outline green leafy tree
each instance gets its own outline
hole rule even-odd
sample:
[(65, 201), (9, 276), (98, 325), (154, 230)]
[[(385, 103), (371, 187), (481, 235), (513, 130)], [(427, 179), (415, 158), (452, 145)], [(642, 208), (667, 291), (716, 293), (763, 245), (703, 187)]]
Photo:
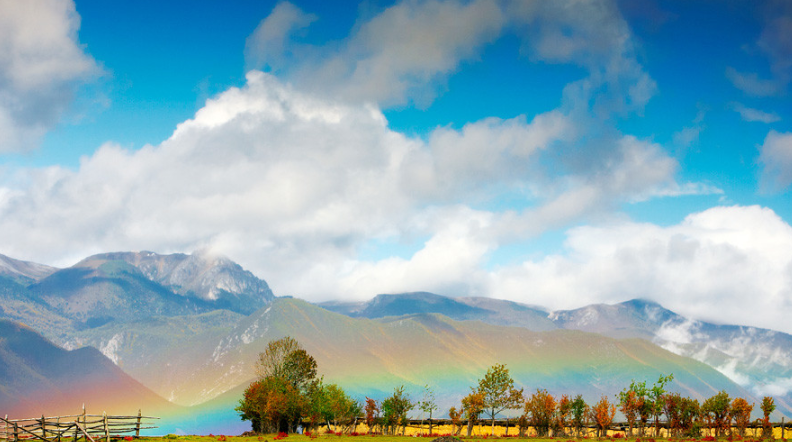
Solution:
[(651, 414), (654, 418), (655, 422), (655, 437), (660, 437), (660, 417), (664, 410), (665, 400), (664, 402), (665, 385), (673, 380), (673, 374), (666, 376), (660, 376), (658, 381), (654, 384), (652, 388), (648, 390), (647, 399), (650, 404)]
[(708, 425), (715, 433), (717, 437), (723, 437), (730, 424), (730, 419), (729, 415), (730, 405), (730, 397), (724, 390), (705, 400), (701, 408), (702, 414), (707, 421)]
[(486, 414), (491, 418), (492, 426), (492, 435), (494, 436), (495, 419), (496, 415), (507, 409), (519, 409), (523, 400), (523, 389), (518, 390), (514, 388), (514, 381), (509, 374), (509, 370), (503, 364), (497, 364), (489, 368), (483, 379), (479, 379), (478, 387), (475, 391), (483, 395), (483, 407)]
[(576, 437), (581, 437), (583, 428), (588, 424), (589, 407), (585, 402), (582, 395), (578, 394), (571, 402), (570, 405), (571, 423), (576, 433)]
[(421, 400), (417, 404), (418, 407), (422, 412), (421, 430), (423, 431), (423, 417), (428, 415), (429, 423), (429, 434), (432, 434), (433, 424), (432, 417), (434, 410), (435, 412), (438, 408), (434, 391), (433, 391), (428, 384), (424, 386)]
[(381, 404), (383, 426), (387, 428), (390, 434), (396, 434), (396, 428), (402, 426), (402, 434), (404, 434), (407, 423), (407, 413), (415, 406), (409, 395), (404, 392), (404, 386), (400, 386), (394, 389), (394, 393), (390, 396), (384, 399)]
[(332, 422), (336, 429), (340, 426), (344, 428), (344, 432), (350, 432), (357, 423), (357, 420), (362, 412), (360, 404), (349, 396), (342, 388), (335, 384), (330, 384), (323, 387), (324, 392), (323, 397), (325, 401), (324, 409), (325, 413), (324, 417), (327, 423)]

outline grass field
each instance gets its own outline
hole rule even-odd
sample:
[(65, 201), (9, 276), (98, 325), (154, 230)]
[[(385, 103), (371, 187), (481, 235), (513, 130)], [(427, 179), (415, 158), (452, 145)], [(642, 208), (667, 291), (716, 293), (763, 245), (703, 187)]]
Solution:
[[(317, 435), (308, 436), (299, 434), (291, 434), (285, 437), (279, 437), (274, 434), (255, 436), (222, 436), (218, 435), (200, 436), (184, 436), (170, 435), (162, 437), (141, 437), (139, 441), (161, 442), (165, 441), (184, 442), (278, 442), (399, 442), (431, 441), (435, 437), (419, 436), (417, 432), (415, 434), (402, 436), (366, 435), (365, 434), (353, 436), (349, 435), (321, 433)], [(553, 440), (562, 442), (571, 441), (641, 442), (655, 442), (668, 441), (673, 442), (700, 441), (704, 438), (654, 438), (650, 437), (625, 439), (622, 432), (610, 431), (608, 437), (600, 438), (589, 436), (580, 439), (572, 437), (550, 437), (540, 438), (534, 437), (518, 438), (513, 435), (507, 437), (497, 436), (493, 437), (479, 433), (469, 437), (457, 436), (465, 442), (491, 442), (495, 439), (504, 442), (508, 440), (531, 442), (541, 441), (545, 442)], [(749, 431), (744, 438), (737, 437), (716, 439), (722, 441), (741, 441), (748, 442), (761, 440)], [(782, 438), (781, 428), (775, 428), (775, 440), (787, 440)], [(788, 437), (792, 436), (792, 431), (785, 431), (784, 436)]]

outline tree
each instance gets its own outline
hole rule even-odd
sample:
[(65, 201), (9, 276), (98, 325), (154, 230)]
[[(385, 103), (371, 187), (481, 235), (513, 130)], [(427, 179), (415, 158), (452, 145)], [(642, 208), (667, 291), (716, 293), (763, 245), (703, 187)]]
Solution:
[(579, 393), (570, 403), (571, 421), (576, 433), (576, 437), (581, 437), (583, 427), (588, 423), (587, 421), (589, 414), (589, 408), (583, 398)]
[(677, 437), (681, 429), (681, 415), (682, 398), (679, 393), (671, 393), (663, 396), (664, 404), (664, 412), (666, 416), (666, 420), (669, 433), (669, 438), (672, 434)]
[(537, 390), (525, 403), (524, 411), (529, 426), (533, 426), (539, 437), (544, 437), (548, 436), (550, 428), (554, 425), (556, 409), (557, 404), (554, 398), (545, 390)]
[(483, 408), (486, 414), (490, 416), (492, 424), (492, 435), (494, 436), (495, 416), (506, 409), (514, 409), (519, 408), (522, 401), (523, 389), (514, 389), (514, 382), (509, 374), (509, 370), (503, 364), (497, 364), (489, 368), (484, 377), (478, 381), (478, 389), (473, 391), (483, 394)]
[(461, 430), (461, 422), (462, 412), (457, 410), (456, 407), (451, 407), (448, 412), (452, 427), (452, 435), (456, 436)]
[(744, 398), (735, 398), (730, 405), (729, 414), (738, 430), (739, 436), (742, 437), (745, 435), (745, 430), (750, 422), (750, 416), (754, 406), (753, 404), (749, 404)]
[(606, 396), (602, 396), (599, 402), (591, 408), (591, 418), (597, 428), (598, 437), (603, 437), (607, 435), (607, 431), (611, 424), (615, 416), (616, 410), (615, 404), (611, 404), (608, 400)]
[(342, 388), (335, 384), (330, 384), (323, 387), (323, 397), (325, 401), (324, 409), (325, 413), (324, 417), (326, 422), (332, 421), (335, 428), (340, 425), (345, 428), (344, 432), (350, 432), (354, 426), (356, 426), (357, 420), (362, 411), (359, 403), (348, 396)]
[(433, 412), (437, 410), (438, 407), (435, 401), (435, 395), (433, 391), (429, 386), (430, 385), (425, 385), (423, 391), (423, 395), (421, 400), (417, 403), (418, 407), (422, 412), (421, 431), (423, 428), (423, 418), (424, 414), (428, 414), (429, 420), (429, 434), (431, 434), (433, 426), (432, 417)]
[(763, 430), (762, 434), (762, 438), (773, 438), (773, 432), (772, 425), (770, 422), (770, 416), (773, 412), (775, 410), (776, 406), (772, 397), (764, 396), (760, 407), (763, 412), (763, 418), (761, 419)]
[(374, 428), (379, 424), (379, 416), (380, 410), (379, 405), (376, 400), (366, 397), (365, 412), (365, 416), (366, 424), (368, 428), (368, 433), (370, 434), (374, 432)]
[(730, 397), (724, 390), (705, 400), (701, 408), (701, 412), (708, 422), (708, 426), (716, 432), (716, 436), (720, 437), (724, 435), (729, 426)]
[(306, 352), (294, 338), (287, 337), (269, 342), (264, 352), (260, 354), (255, 368), (259, 378), (248, 386), (237, 409), (242, 420), (251, 420), (255, 432), (272, 431), (293, 432), (300, 419), (313, 413), (318, 403), (316, 397), (321, 394), (320, 382), (317, 378), (317, 365), (315, 359)]
[(467, 421), (467, 437), (471, 436), (473, 424), (478, 420), (479, 416), (484, 410), (484, 397), (483, 393), (476, 392), (474, 391), (462, 399), (462, 407), (464, 415)]
[(698, 400), (685, 397), (682, 397), (679, 406), (679, 425), (685, 436), (692, 437), (696, 437), (700, 436), (700, 428), (701, 426), (699, 421), (700, 415), (700, 406)]
[(293, 430), (298, 420), (307, 408), (306, 398), (291, 384), (278, 377), (269, 377), (252, 383), (245, 391), (243, 398), (236, 410), (240, 413), (242, 420), (250, 420), (254, 431), (258, 433), (267, 432), (289, 432)]
[(564, 394), (558, 402), (557, 413), (557, 418), (554, 430), (554, 436), (557, 431), (559, 435), (566, 435), (566, 429), (569, 423), (568, 421), (571, 413), (572, 407), (572, 402), (568, 395)]
[(660, 437), (660, 416), (664, 410), (664, 402), (663, 397), (665, 393), (665, 385), (673, 380), (673, 374), (666, 376), (660, 376), (659, 379), (647, 393), (649, 403), (651, 404), (651, 412), (655, 419), (655, 437)]
[(394, 434), (397, 427), (402, 426), (402, 434), (404, 434), (407, 422), (407, 414), (414, 406), (409, 396), (404, 391), (404, 386), (399, 386), (394, 389), (394, 393), (382, 401), (381, 405), (383, 425), (389, 430), (390, 434)]
[(618, 394), (620, 410), (628, 422), (628, 437), (633, 437), (633, 429), (640, 415), (641, 408), (643, 403), (643, 397), (641, 397), (640, 386), (633, 381), (629, 387)]

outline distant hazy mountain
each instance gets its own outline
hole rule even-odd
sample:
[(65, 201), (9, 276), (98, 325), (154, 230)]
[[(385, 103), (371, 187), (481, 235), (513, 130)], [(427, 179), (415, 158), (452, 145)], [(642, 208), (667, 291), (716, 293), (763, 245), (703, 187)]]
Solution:
[(116, 413), (136, 413), (139, 408), (151, 413), (174, 412), (175, 407), (130, 377), (94, 348), (87, 347), (72, 351), (63, 350), (28, 327), (0, 318), (0, 413), (14, 418), (39, 416), (44, 412), (73, 414), (79, 412), (84, 404), (89, 412), (100, 413), (104, 410), (112, 410)]
[(123, 322), (154, 317), (194, 315), (224, 309), (247, 315), (270, 302), (274, 297), (267, 284), (228, 259), (205, 253), (162, 255), (149, 252), (119, 252), (92, 256), (66, 269), (57, 269), (4, 257), (0, 262), (0, 316), (33, 326), (44, 335), (61, 343), (67, 342), (76, 331), (92, 328), (111, 322)]
[(458, 320), (476, 319), (490, 324), (518, 326), (533, 330), (567, 329), (599, 334), (617, 339), (632, 338), (646, 339), (674, 353), (701, 361), (714, 368), (759, 396), (772, 394), (789, 407), (792, 402), (792, 383), (792, 336), (784, 333), (751, 327), (712, 324), (683, 317), (653, 302), (637, 299), (613, 305), (595, 304), (572, 310), (547, 312), (539, 308), (491, 298), (451, 298), (424, 292), (390, 295), (379, 295), (367, 302), (350, 303), (326, 302), (319, 305), (326, 309), (354, 317), (378, 318), (428, 312), (442, 314)]
[(40, 264), (24, 261), (17, 260), (0, 254), (0, 277), (5, 277), (21, 284), (26, 285), (39, 280), (47, 276), (58, 269)]
[(541, 309), (509, 301), (487, 298), (474, 297), (464, 298), (450, 298), (426, 292), (414, 292), (399, 294), (381, 294), (366, 302), (351, 303), (331, 301), (317, 304), (326, 309), (352, 317), (371, 318), (369, 319), (425, 313), (437, 313), (456, 320), (477, 320), (498, 325), (518, 326), (537, 331), (551, 330), (557, 328), (553, 322), (548, 319), (548, 313)]
[(597, 333), (613, 337), (640, 337), (651, 341), (674, 353), (699, 360), (715, 368), (758, 395), (773, 395), (788, 404), (792, 403), (791, 385), (792, 373), (792, 336), (785, 333), (753, 327), (714, 324), (685, 318), (650, 301), (634, 300), (614, 305), (593, 305), (574, 310), (553, 312), (550, 317), (559, 327)]

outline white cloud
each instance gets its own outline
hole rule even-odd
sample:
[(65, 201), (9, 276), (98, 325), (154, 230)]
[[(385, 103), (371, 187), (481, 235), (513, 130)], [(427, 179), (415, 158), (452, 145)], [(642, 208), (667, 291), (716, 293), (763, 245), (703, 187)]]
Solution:
[[(492, 251), (515, 238), (523, 238), (579, 220), (619, 202), (647, 198), (683, 187), (672, 179), (678, 165), (658, 145), (624, 136), (608, 159), (565, 173), (559, 183), (555, 147), (578, 136), (566, 115), (554, 110), (527, 121), (523, 116), (507, 120), (491, 118), (465, 125), (460, 131), (440, 127), (423, 141), (392, 131), (378, 108), (320, 99), (285, 85), (269, 74), (251, 71), (243, 88), (232, 88), (207, 102), (194, 118), (180, 124), (168, 141), (134, 151), (109, 143), (83, 159), (77, 171), (56, 167), (15, 171), (0, 188), (0, 240), (10, 256), (61, 265), (100, 251), (147, 249), (168, 252), (210, 247), (228, 255), (270, 282), (276, 292), (314, 299), (352, 296), (362, 298), (399, 287), (433, 289), (449, 294), (485, 293), (488, 277), (481, 269)], [(367, 242), (380, 238), (426, 238), (422, 248), (410, 258), (365, 262), (356, 257)], [(519, 214), (506, 209), (476, 210), (470, 208), (483, 201), (490, 201), (509, 191), (524, 192), (527, 209)]]
[(72, 1), (46, 0), (32, 0), (28, 1), (0, 0), (0, 84), (0, 152), (23, 151), (37, 147), (43, 134), (55, 124), (71, 101), (75, 86), (98, 72), (98, 68), (92, 58), (85, 54), (77, 39), (80, 20)]
[(481, 48), (500, 34), (506, 18), (496, 2), (481, 0), (469, 2), (428, 0), (400, 2), (390, 7), (358, 26), (350, 36), (340, 42), (320, 47), (298, 44), (285, 38), (296, 28), (306, 26), (313, 18), (285, 2), (279, 5), (263, 20), (248, 43), (247, 59), (249, 64), (270, 66), (277, 75), (285, 76), (304, 90), (354, 101), (366, 101), (389, 105), (402, 104), (412, 101), (425, 105), (433, 100), (437, 86), (442, 83), (445, 76), (455, 71), (461, 61), (475, 58)]
[(749, 122), (760, 122), (768, 124), (780, 121), (781, 119), (779, 115), (775, 113), (769, 113), (756, 109), (747, 107), (740, 103), (736, 103), (731, 107), (741, 115), (742, 119)]
[(571, 308), (595, 302), (618, 302), (639, 297), (654, 300), (664, 306), (683, 315), (713, 322), (750, 325), (792, 332), (786, 316), (791, 307), (792, 283), (789, 271), (792, 266), (792, 228), (771, 210), (764, 207), (718, 207), (690, 215), (680, 224), (667, 227), (627, 222), (601, 227), (585, 226), (568, 231), (565, 254), (550, 256), (493, 272), (493, 295), (558, 309)]
[(289, 57), (289, 41), (295, 32), (306, 27), (318, 18), (314, 15), (305, 13), (289, 2), (282, 2), (277, 5), (268, 17), (262, 20), (252, 35), (248, 37), (245, 49), (246, 63), (248, 70), (261, 69), (266, 66), (277, 67), (283, 66)]
[(726, 71), (726, 76), (732, 83), (736, 87), (747, 94), (752, 96), (761, 97), (774, 96), (778, 94), (782, 91), (782, 86), (777, 79), (762, 79), (755, 73), (748, 73), (740, 72), (733, 68), (729, 67)]
[(760, 148), (760, 155), (759, 160), (763, 166), (761, 181), (762, 187), (768, 190), (775, 191), (780, 191), (789, 187), (792, 182), (792, 133), (781, 133), (771, 130), (766, 137), (763, 144)]
[(600, 116), (641, 110), (656, 91), (656, 85), (637, 60), (631, 32), (615, 3), (609, 0), (591, 2), (459, 1), (400, 1), (356, 26), (347, 38), (321, 46), (301, 44), (287, 37), (316, 19), (288, 3), (280, 3), (249, 38), (246, 53), (249, 66), (270, 66), (273, 72), (305, 90), (353, 101), (376, 102), (385, 107), (410, 103), (425, 107), (444, 89), (446, 78), (453, 74), (463, 62), (474, 63), (488, 44), (508, 34), (517, 33), (523, 42), (523, 52), (533, 60), (557, 63), (573, 63), (586, 67), (590, 75), (568, 87), (565, 114), (575, 107), (585, 113), (591, 111)]
[(754, 46), (766, 56), (770, 66), (770, 78), (760, 78), (756, 72), (740, 72), (733, 68), (729, 67), (726, 72), (726, 76), (737, 88), (750, 95), (763, 97), (768, 96), (782, 96), (786, 91), (788, 85), (792, 79), (792, 7), (788, 2), (780, 1), (773, 1), (762, 4), (760, 9), (763, 10), (764, 20), (762, 32)]

